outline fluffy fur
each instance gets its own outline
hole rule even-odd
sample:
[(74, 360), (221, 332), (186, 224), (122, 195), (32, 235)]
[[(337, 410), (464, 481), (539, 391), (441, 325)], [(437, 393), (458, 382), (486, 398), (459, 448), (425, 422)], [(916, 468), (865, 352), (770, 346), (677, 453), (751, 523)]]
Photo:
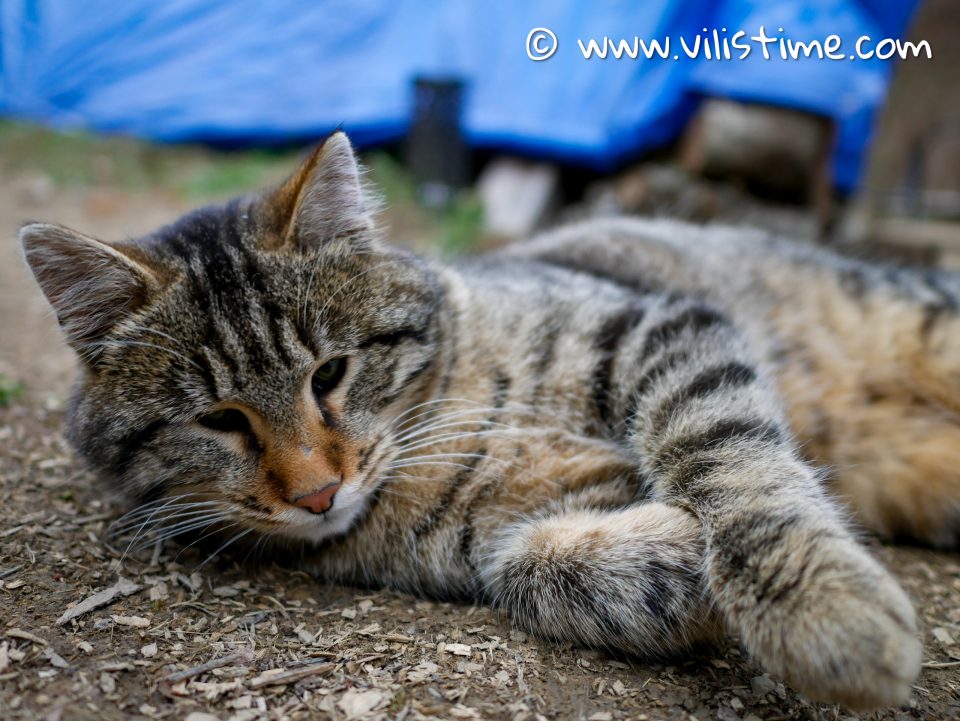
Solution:
[[(311, 543), (306, 565), (329, 579), (387, 586), (447, 598), (481, 599), (508, 610), (517, 624), (544, 637), (650, 655), (675, 653), (726, 630), (736, 634), (756, 661), (812, 698), (866, 708), (902, 702), (919, 670), (920, 651), (912, 606), (893, 578), (857, 543), (843, 520), (839, 496), (865, 525), (882, 534), (957, 547), (960, 470), (960, 283), (950, 275), (867, 265), (746, 231), (631, 219), (593, 221), (561, 230), (490, 256), (440, 266), (378, 243), (350, 144), (337, 133), (280, 189), (197, 211), (137, 242), (104, 244), (60, 227), (28, 224), (20, 234), (27, 259), (83, 363), (69, 416), (69, 435), (82, 457), (136, 503), (117, 528), (150, 541), (192, 533), (232, 541), (287, 538)], [(331, 507), (318, 514), (297, 503), (336, 488)], [(337, 366), (343, 377), (321, 383)]]

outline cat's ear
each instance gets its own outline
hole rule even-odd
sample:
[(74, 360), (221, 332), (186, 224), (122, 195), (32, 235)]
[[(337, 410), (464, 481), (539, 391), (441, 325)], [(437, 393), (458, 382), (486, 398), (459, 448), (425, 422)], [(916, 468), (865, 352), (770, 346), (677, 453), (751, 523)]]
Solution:
[(317, 148), (293, 175), (279, 189), (266, 196), (268, 208), (284, 229), (281, 236), (283, 247), (293, 249), (315, 249), (334, 239), (347, 239), (362, 244), (367, 242), (374, 225), (372, 216), (374, 209), (361, 180), (361, 172), (350, 142), (344, 132), (336, 132)]
[(70, 345), (85, 357), (95, 356), (97, 343), (118, 323), (143, 304), (158, 284), (158, 277), (141, 262), (137, 261), (120, 247), (106, 244), (59, 225), (39, 223), (33, 223), (21, 227), (19, 237), (26, 261), (42, 291), (52, 306)]

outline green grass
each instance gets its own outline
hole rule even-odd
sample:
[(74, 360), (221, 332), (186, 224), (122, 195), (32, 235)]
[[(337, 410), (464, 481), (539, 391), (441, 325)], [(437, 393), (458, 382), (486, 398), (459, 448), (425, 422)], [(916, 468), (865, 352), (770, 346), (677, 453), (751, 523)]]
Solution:
[(25, 390), (25, 386), (21, 382), (6, 378), (7, 377), (0, 373), (0, 408), (6, 408), (22, 396)]
[[(131, 192), (168, 191), (194, 204), (224, 199), (279, 182), (295, 168), (304, 155), (304, 148), (271, 150), (259, 149), (227, 151), (194, 145), (160, 145), (120, 136), (100, 136), (85, 132), (60, 132), (27, 123), (0, 120), (0, 172), (7, 176), (43, 174), (58, 188), (103, 187)], [(387, 221), (393, 216), (403, 217), (407, 226), (416, 230), (423, 245), (444, 256), (457, 255), (477, 248), (482, 243), (483, 211), (479, 199), (468, 190), (460, 194), (445, 208), (438, 210), (426, 209), (419, 201), (415, 182), (406, 168), (387, 153), (377, 151), (366, 155), (365, 160), (370, 169), (370, 179), (387, 200)]]
[(401, 212), (413, 210), (416, 216), (415, 222), (421, 230), (423, 242), (444, 257), (451, 257), (478, 249), (483, 243), (483, 206), (478, 196), (470, 190), (461, 191), (448, 206), (440, 209), (425, 208), (419, 201), (415, 180), (407, 169), (386, 152), (370, 153), (365, 159), (370, 171), (370, 179), (382, 194), (390, 210)]
[(240, 151), (218, 151), (195, 145), (159, 145), (119, 136), (98, 136), (85, 132), (59, 132), (38, 126), (18, 122), (0, 121), (0, 166), (7, 175), (43, 173), (58, 187), (109, 187), (132, 191), (148, 191), (160, 188), (177, 193), (186, 199), (203, 200), (227, 197), (272, 183), (286, 175), (297, 164), (298, 150), (272, 151), (262, 150)]

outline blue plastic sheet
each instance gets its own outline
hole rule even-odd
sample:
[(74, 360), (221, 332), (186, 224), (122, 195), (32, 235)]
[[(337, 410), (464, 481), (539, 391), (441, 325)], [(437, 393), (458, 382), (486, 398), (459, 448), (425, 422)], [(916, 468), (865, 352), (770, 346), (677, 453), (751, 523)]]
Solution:
[[(851, 42), (860, 35), (899, 37), (916, 0), (724, 0), (596, 0), (592, 2), (473, 0), (440, 3), (427, 0), (144, 0), (4, 0), (0, 5), (0, 112), (54, 125), (141, 136), (163, 141), (193, 140), (262, 143), (318, 137), (337, 127), (344, 127), (361, 146), (402, 137), (410, 121), (413, 77), (422, 74), (463, 77), (467, 85), (463, 127), (474, 146), (521, 152), (609, 170), (629, 157), (676, 138), (703, 94), (786, 105), (828, 115), (838, 122), (834, 175), (840, 188), (855, 185), (875, 116), (885, 96), (891, 65), (877, 61), (763, 61), (756, 53), (745, 61), (584, 59), (576, 39), (693, 37), (704, 28), (784, 27), (797, 39), (822, 38), (835, 32)], [(525, 51), (526, 34), (534, 27), (549, 27), (558, 37), (558, 51), (547, 61), (531, 62)]]

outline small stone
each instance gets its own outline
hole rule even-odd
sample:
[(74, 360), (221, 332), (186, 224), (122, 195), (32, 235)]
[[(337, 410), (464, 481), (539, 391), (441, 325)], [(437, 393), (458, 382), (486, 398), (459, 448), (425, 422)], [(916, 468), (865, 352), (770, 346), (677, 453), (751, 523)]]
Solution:
[(355, 619), (357, 616), (357, 610), (351, 607), (349, 608), (344, 608), (341, 612), (341, 616), (346, 619), (351, 620)]
[(739, 715), (731, 707), (721, 706), (717, 708), (716, 717), (721, 721), (740, 721)]
[(154, 602), (165, 600), (169, 595), (169, 590), (167, 584), (163, 582), (159, 582), (149, 589), (149, 599)]
[(756, 696), (762, 697), (769, 693), (774, 691), (776, 684), (767, 675), (763, 675), (752, 678), (750, 682), (751, 689)]
[(101, 673), (99, 681), (99, 685), (103, 693), (108, 695), (113, 693), (116, 689), (116, 682), (113, 676), (107, 673)]
[(184, 721), (220, 721), (219, 717), (213, 714), (202, 712), (192, 712), (185, 717)]
[(736, 697), (732, 697), (729, 703), (731, 707), (736, 711), (741, 711), (744, 709), (744, 705), (740, 699)]
[(158, 647), (156, 643), (152, 643), (142, 647), (140, 650), (141, 655), (146, 658), (151, 658), (157, 655), (158, 651)]

